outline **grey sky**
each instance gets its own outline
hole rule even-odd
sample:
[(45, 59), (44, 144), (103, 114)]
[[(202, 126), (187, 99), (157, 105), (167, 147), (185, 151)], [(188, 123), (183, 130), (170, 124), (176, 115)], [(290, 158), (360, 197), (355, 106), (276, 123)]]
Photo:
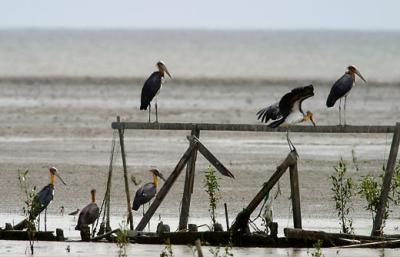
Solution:
[(383, 29), (400, 30), (400, 0), (384, 0), (380, 1), (366, 0), (291, 0), (249, 0), (245, 1), (223, 0), (203, 0), (199, 1), (179, 0), (144, 0), (138, 1), (130, 0), (2, 0), (0, 7), (0, 28), (57, 28), (61, 27), (72, 28), (184, 28), (217, 29), (347, 29), (379, 30)]

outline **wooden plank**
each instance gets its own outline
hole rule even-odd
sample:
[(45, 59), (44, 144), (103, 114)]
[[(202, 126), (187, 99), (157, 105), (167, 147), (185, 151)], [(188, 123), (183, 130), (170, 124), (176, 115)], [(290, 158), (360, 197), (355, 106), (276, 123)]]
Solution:
[(112, 235), (112, 234), (117, 233), (121, 230), (118, 228), (106, 233), (95, 237), (90, 240), (93, 241), (97, 241), (101, 239), (105, 238)]
[[(180, 215), (179, 226), (179, 230), (183, 230), (187, 229), (188, 220), (191, 200), (191, 196), (193, 192), (193, 188), (195, 173), (195, 165), (197, 157), (197, 146), (192, 152), (189, 160), (187, 166), (185, 179), (184, 190), (182, 198), (182, 203)], [(200, 132), (200, 130), (196, 127), (198, 126), (194, 126), (191, 132), (191, 135), (197, 137), (195, 138), (199, 138)], [(194, 143), (193, 140), (190, 144)]]
[[(118, 132), (119, 132), (120, 146), (121, 150), (121, 154), (123, 165), (124, 179), (126, 196), (127, 202), (128, 216), (128, 220), (130, 227), (131, 230), (133, 230), (133, 219), (131, 205), (130, 195), (128, 178), (127, 173), (127, 168), (125, 151), (124, 142), (124, 133), (123, 129), (119, 129)], [(120, 122), (120, 118), (118, 115), (117, 120), (117, 122)]]
[(364, 242), (369, 242), (385, 240), (395, 240), (398, 238), (382, 237), (371, 236), (337, 233), (331, 233), (323, 231), (307, 230), (292, 228), (285, 228), (284, 231), (285, 236), (289, 239), (293, 239), (310, 240), (314, 241), (321, 240), (325, 240), (329, 241), (339, 239), (339, 238), (344, 239), (358, 240)]
[(382, 241), (366, 243), (358, 244), (354, 244), (341, 247), (343, 248), (396, 248), (400, 247), (400, 240), (389, 240), (385, 241)]
[[(131, 122), (113, 122), (111, 125), (112, 129), (120, 129), (163, 130), (192, 130), (194, 126), (197, 126), (199, 130), (224, 131), (265, 132), (286, 132), (286, 128), (279, 128), (273, 129), (264, 124), (224, 124), (202, 123), (195, 124), (191, 123), (153, 123)], [(290, 131), (293, 132), (322, 133), (393, 133), (395, 129), (395, 126), (388, 126), (384, 125), (374, 126), (355, 126), (347, 125), (345, 126), (295, 126), (291, 127)]]
[(381, 228), (385, 211), (387, 199), (389, 194), (390, 187), (396, 164), (396, 161), (398, 153), (400, 141), (400, 123), (397, 123), (395, 131), (393, 137), (389, 156), (386, 167), (386, 171), (381, 189), (381, 192), (378, 205), (376, 215), (373, 224), (371, 235), (377, 235), (381, 234)]
[(223, 175), (228, 177), (235, 178), (233, 174), (213, 155), (196, 137), (188, 137), (188, 140), (192, 140), (192, 139), (196, 141), (198, 145), (198, 149), (203, 156)]
[(299, 186), (298, 173), (297, 162), (291, 166), (289, 170), (290, 172), (291, 196), (292, 203), (293, 217), (294, 227), (297, 228), (302, 228), (301, 208), (300, 203), (300, 195)]
[(186, 151), (183, 155), (173, 171), (159, 191), (155, 197), (153, 202), (137, 226), (135, 230), (138, 231), (142, 231), (145, 227), (165, 197), (187, 163), (191, 156), (192, 152), (197, 146), (197, 142), (193, 142)]
[(294, 165), (297, 161), (297, 156), (296, 152), (292, 151), (281, 164), (277, 168), (274, 174), (270, 178), (264, 185), (263, 187), (252, 200), (246, 208), (241, 212), (237, 216), (234, 223), (231, 227), (231, 231), (238, 232), (236, 231), (241, 231), (245, 228), (243, 226), (247, 224), (251, 214), (252, 214), (257, 207), (264, 199), (266, 195), (270, 191), (287, 169), (290, 166)]

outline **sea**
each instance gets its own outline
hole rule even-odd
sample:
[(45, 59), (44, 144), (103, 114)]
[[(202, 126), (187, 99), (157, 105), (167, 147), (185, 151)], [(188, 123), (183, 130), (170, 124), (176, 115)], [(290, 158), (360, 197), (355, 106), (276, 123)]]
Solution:
[(176, 79), (217, 79), (230, 81), (235, 79), (256, 80), (300, 80), (311, 81), (336, 79), (349, 64), (356, 65), (368, 81), (395, 83), (400, 82), (400, 31), (326, 31), (322, 30), (270, 31), (228, 31), (220, 30), (212, 31), (190, 30), (29, 30), (0, 30), (0, 77), (27, 77), (31, 76), (48, 77), (58, 76), (77, 77), (126, 77), (141, 78), (149, 73), (157, 61), (163, 60)]

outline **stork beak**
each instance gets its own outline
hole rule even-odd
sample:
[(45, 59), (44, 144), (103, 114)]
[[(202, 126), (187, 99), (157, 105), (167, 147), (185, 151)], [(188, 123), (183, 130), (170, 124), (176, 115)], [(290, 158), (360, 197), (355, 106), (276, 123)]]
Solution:
[(163, 67), (163, 69), (170, 78), (172, 78), (172, 77), (169, 72), (166, 66), (165, 65), (161, 66)]
[(366, 81), (359, 71), (357, 69), (355, 72), (366, 84)]
[(166, 181), (164, 177), (161, 173), (158, 173), (158, 177), (165, 182)]
[(59, 180), (60, 178), (61, 183), (62, 182), (65, 186), (66, 184), (59, 174), (57, 173), (54, 174), (56, 175)]

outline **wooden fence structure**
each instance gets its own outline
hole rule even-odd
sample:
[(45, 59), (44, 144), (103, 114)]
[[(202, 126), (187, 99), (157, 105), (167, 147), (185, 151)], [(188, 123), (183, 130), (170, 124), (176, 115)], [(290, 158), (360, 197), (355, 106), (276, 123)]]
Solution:
[[(282, 128), (272, 129), (263, 124), (235, 124), (189, 123), (153, 123), (131, 122), (121, 122), (119, 117), (117, 117), (117, 122), (112, 122), (111, 127), (119, 131), (121, 151), (124, 173), (125, 185), (127, 196), (129, 219), (131, 225), (131, 229), (133, 228), (129, 189), (127, 174), (124, 138), (124, 130), (184, 130), (191, 131), (191, 135), (189, 138), (189, 147), (178, 163), (173, 173), (178, 175), (187, 163), (185, 183), (179, 226), (180, 229), (186, 229), (190, 204), (190, 196), (193, 189), (193, 184), (197, 152), (193, 149), (197, 149), (221, 172), (228, 170), (204, 147), (199, 140), (201, 130), (214, 131), (263, 132), (286, 132), (286, 129)], [(385, 207), (387, 200), (391, 181), (393, 176), (400, 143), (400, 121), (393, 126), (319, 126), (315, 127), (307, 126), (295, 126), (291, 127), (290, 132), (311, 133), (380, 133), (386, 134), (393, 133), (393, 137), (389, 157), (387, 162), (383, 185), (382, 186), (378, 210), (373, 224), (372, 235), (380, 234)], [(155, 211), (165, 196), (169, 189), (163, 187), (166, 185), (171, 186), (176, 178), (171, 175), (166, 182), (157, 195), (156, 199), (138, 225), (136, 230), (140, 231), (144, 228), (151, 217), (150, 213)], [(290, 163), (291, 176), (297, 176), (294, 171), (298, 168), (292, 163)], [(301, 226), (301, 221), (295, 221), (296, 224)]]

